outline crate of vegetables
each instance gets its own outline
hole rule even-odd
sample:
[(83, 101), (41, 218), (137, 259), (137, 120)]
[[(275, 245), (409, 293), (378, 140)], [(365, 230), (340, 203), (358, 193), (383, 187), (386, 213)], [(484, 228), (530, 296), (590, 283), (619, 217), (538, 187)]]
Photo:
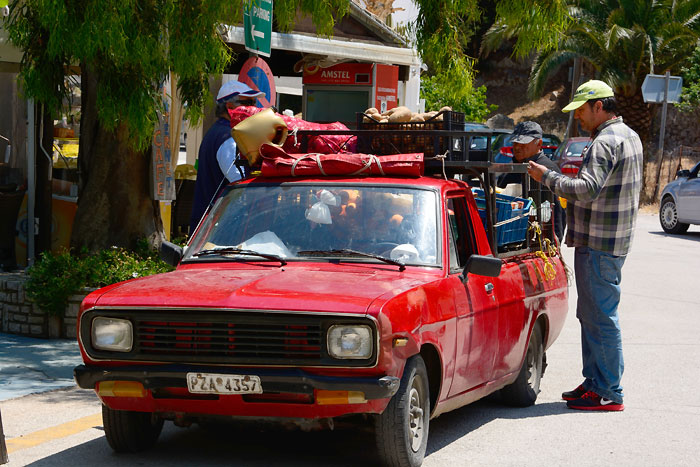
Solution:
[(380, 114), (376, 109), (371, 108), (364, 112), (357, 114), (357, 129), (362, 130), (376, 130), (376, 134), (359, 136), (358, 141), (358, 148), (360, 152), (382, 155), (423, 152), (426, 158), (448, 153), (448, 160), (465, 161), (466, 147), (466, 137), (461, 135), (448, 136), (437, 134), (434, 130), (463, 131), (465, 118), (463, 113), (453, 111), (448, 107), (438, 111), (422, 113), (414, 113), (405, 107), (397, 107)]

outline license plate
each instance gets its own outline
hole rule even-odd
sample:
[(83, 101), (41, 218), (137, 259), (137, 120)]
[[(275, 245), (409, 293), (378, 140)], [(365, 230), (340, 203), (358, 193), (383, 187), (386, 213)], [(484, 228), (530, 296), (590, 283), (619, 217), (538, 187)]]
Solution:
[(249, 375), (233, 375), (221, 374), (199, 373), (187, 373), (186, 377), (189, 392), (194, 393), (221, 394), (258, 394), (263, 392), (261, 382), (259, 376)]

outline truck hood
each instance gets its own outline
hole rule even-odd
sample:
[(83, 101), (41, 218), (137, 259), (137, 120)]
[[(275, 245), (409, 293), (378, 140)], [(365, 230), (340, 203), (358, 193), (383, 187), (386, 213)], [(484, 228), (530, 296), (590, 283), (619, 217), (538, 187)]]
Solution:
[(373, 300), (388, 293), (392, 296), (435, 278), (436, 271), (421, 273), (398, 272), (397, 268), (380, 268), (375, 265), (350, 266), (326, 264), (322, 267), (302, 265), (288, 265), (284, 268), (261, 266), (219, 269), (196, 267), (182, 268), (172, 272), (129, 281), (108, 290), (97, 299), (95, 306), (105, 307), (206, 308), (228, 308), (305, 311), (328, 311), (346, 313), (365, 313)]

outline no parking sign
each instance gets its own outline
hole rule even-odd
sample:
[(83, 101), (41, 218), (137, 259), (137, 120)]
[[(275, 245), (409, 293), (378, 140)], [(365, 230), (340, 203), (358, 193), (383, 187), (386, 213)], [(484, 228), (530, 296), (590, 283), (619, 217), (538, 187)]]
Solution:
[(264, 92), (264, 96), (258, 97), (257, 107), (266, 108), (275, 105), (276, 99), (276, 89), (273, 75), (267, 63), (261, 57), (250, 57), (244, 64), (239, 74), (238, 81), (245, 83), (253, 89)]

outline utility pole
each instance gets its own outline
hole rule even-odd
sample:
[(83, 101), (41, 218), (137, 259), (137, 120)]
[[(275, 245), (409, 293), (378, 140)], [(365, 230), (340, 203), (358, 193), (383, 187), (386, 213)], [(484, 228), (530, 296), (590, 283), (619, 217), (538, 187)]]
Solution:
[[(571, 96), (570, 101), (572, 101), (574, 97), (577, 88), (578, 88), (581, 77), (582, 60), (581, 57), (575, 57), (572, 77), (572, 81)], [(571, 137), (578, 136), (578, 125), (574, 124), (574, 112), (569, 112), (569, 116), (565, 139)]]
[(0, 414), (0, 464), (5, 464), (9, 462), (7, 451), (2, 424), (1, 412)]
[(659, 152), (657, 173), (656, 180), (656, 185), (654, 191), (653, 200), (655, 201), (658, 196), (660, 175), (664, 154), (664, 145), (666, 121), (670, 78), (670, 73), (667, 69), (664, 76), (665, 80), (664, 93), (664, 97), (662, 107), (662, 112), (660, 133), (659, 140)]

